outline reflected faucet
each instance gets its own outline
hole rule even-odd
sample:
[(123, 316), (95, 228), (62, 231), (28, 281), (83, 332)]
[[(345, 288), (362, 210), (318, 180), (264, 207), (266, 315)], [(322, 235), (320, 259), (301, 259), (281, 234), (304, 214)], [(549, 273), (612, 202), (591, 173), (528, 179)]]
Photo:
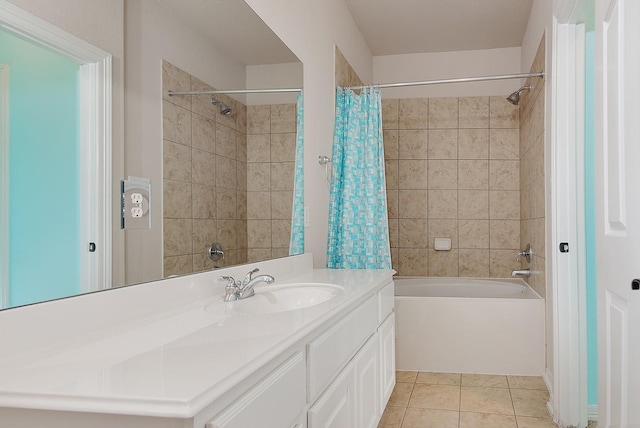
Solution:
[(259, 272), (259, 268), (256, 268), (247, 273), (243, 281), (236, 280), (230, 276), (223, 276), (219, 277), (219, 280), (228, 282), (225, 288), (225, 295), (224, 302), (231, 302), (244, 299), (253, 296), (255, 293), (254, 288), (257, 283), (264, 282), (268, 284), (275, 282), (275, 278), (270, 275), (261, 275), (254, 278), (252, 274)]

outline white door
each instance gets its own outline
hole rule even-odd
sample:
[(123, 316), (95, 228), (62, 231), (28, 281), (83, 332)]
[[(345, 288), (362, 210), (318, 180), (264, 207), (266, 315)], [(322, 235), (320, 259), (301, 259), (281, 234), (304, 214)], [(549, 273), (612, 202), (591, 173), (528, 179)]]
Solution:
[(640, 0), (596, 0), (596, 135), (597, 225), (598, 314), (599, 372), (599, 427), (640, 427), (640, 290), (633, 290), (635, 279), (640, 279), (640, 28)]
[[(79, 249), (80, 267), (79, 293), (111, 288), (112, 252), (112, 210), (113, 205), (112, 184), (112, 59), (110, 54), (28, 13), (9, 2), (0, 0), (0, 26), (4, 32), (17, 36), (25, 41), (44, 48), (78, 63), (79, 67), (78, 82), (79, 130), (80, 149), (78, 153), (79, 183), (69, 183), (69, 187), (78, 187), (79, 238), (76, 242)], [(0, 107), (0, 307), (8, 305), (8, 272), (11, 266), (8, 260), (8, 158), (8, 144), (7, 125), (2, 123), (2, 118), (7, 119), (7, 113), (3, 115)], [(46, 258), (57, 250), (56, 243), (40, 242), (34, 246), (35, 267), (41, 267), (37, 262), (38, 258)], [(0, 104), (8, 105), (6, 99), (6, 89), (0, 92)], [(0, 72), (0, 82), (7, 79), (7, 69), (3, 67), (4, 72)], [(47, 213), (42, 213), (42, 219), (48, 219)]]

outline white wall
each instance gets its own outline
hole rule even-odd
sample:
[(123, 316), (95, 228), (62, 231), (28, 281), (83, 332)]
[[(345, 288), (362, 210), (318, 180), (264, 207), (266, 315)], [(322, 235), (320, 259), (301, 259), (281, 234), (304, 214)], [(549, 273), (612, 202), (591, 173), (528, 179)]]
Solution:
[(12, 4), (109, 53), (113, 56), (113, 115), (112, 120), (113, 154), (113, 202), (112, 206), (113, 228), (112, 244), (113, 248), (113, 283), (119, 285), (124, 283), (124, 233), (120, 230), (119, 211), (119, 182), (124, 170), (124, 33), (124, 0), (8, 0)]
[(553, 8), (556, 1), (544, 0), (534, 0), (532, 6), (527, 28), (522, 43), (522, 51), (521, 68), (523, 72), (528, 72), (532, 64), (543, 35), (545, 36), (545, 82), (545, 177), (547, 177), (546, 192), (546, 246), (545, 250), (546, 270), (546, 353), (546, 373), (547, 381), (552, 382), (555, 375), (554, 358), (554, 331), (553, 304), (555, 281), (552, 273), (553, 253), (555, 247), (551, 233), (551, 227), (553, 219), (553, 208), (554, 204), (550, 197), (551, 193), (550, 188), (552, 176), (551, 170), (553, 150), (551, 146), (552, 138), (552, 94), (553, 72), (551, 68), (553, 52)]
[(317, 161), (319, 155), (331, 155), (335, 111), (334, 56), (334, 47), (337, 45), (363, 81), (370, 83), (372, 79), (372, 55), (348, 10), (343, 0), (304, 1), (294, 0), (245, 0), (273, 31), (279, 36), (304, 64), (305, 164), (305, 204), (310, 210), (310, 227), (305, 229), (306, 237), (305, 252), (313, 252), (315, 267), (324, 267), (326, 260), (327, 226), (329, 194), (324, 170)]
[[(303, 65), (300, 61), (296, 63), (253, 65), (246, 67), (246, 88), (303, 88)], [(270, 93), (268, 94), (248, 94), (246, 97), (246, 105), (256, 105), (277, 104), (296, 103), (298, 93)]]
[[(521, 68), (522, 72), (528, 72), (533, 62), (540, 42), (547, 28), (551, 29), (552, 22), (551, 22), (553, 11), (553, 2), (549, 0), (534, 0), (532, 6), (527, 27), (522, 41), (521, 50)], [(546, 51), (549, 55), (551, 51), (550, 46), (551, 37), (546, 37), (547, 47)]]
[[(521, 48), (504, 48), (498, 49), (397, 55), (377, 56), (373, 58), (375, 83), (392, 83), (483, 76), (520, 73)], [(433, 85), (383, 89), (383, 98), (413, 98), (479, 96), (494, 96), (500, 94), (507, 95), (522, 85), (519, 79), (486, 82)]]
[(123, 40), (123, 0), (9, 0), (9, 2), (34, 15), (110, 53), (122, 61), (124, 49)]

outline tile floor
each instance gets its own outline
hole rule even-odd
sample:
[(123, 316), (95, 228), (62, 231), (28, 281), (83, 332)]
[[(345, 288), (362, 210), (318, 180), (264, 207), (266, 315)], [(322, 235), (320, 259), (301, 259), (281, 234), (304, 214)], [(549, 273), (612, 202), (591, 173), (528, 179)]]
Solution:
[(378, 428), (536, 428), (558, 427), (552, 421), (546, 407), (549, 395), (542, 377), (481, 375), (398, 371), (396, 375), (396, 385), (380, 422)]

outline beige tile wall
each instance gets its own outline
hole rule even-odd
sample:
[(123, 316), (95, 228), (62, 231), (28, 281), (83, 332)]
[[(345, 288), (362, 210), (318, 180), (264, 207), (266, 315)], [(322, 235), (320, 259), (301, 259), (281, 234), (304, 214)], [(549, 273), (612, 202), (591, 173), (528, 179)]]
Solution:
[[(530, 267), (532, 275), (526, 279), (529, 283), (541, 296), (546, 298), (545, 261), (545, 163), (544, 155), (545, 145), (544, 138), (545, 134), (544, 115), (545, 108), (544, 93), (545, 80), (538, 78), (528, 80), (526, 83), (533, 86), (532, 92), (522, 91), (519, 108), (520, 122), (520, 149), (521, 247), (525, 247), (527, 243), (531, 244), (533, 251), (533, 257), (530, 265), (523, 260), (522, 268)], [(531, 68), (531, 72), (544, 70), (545, 50), (543, 37)]]
[(295, 162), (296, 130), (296, 104), (263, 105), (247, 106), (247, 219), (248, 241), (248, 261), (253, 262), (289, 255), (289, 249), (292, 209)]
[[(475, 277), (509, 277), (511, 270), (517, 266), (514, 259), (520, 244), (520, 197), (519, 126), (518, 109), (501, 97), (382, 99), (390, 235), (393, 265), (400, 275), (456, 276)], [(452, 251), (434, 251), (433, 246), (435, 237), (451, 238)]]
[(337, 46), (335, 48), (335, 82), (336, 86), (346, 87), (351, 86), (362, 86), (363, 82), (349, 63)]
[(247, 187), (246, 146), (247, 110), (244, 105), (224, 95), (215, 97), (232, 108), (232, 113), (227, 116), (219, 115), (219, 107), (211, 105), (211, 95), (169, 97), (165, 94), (167, 89), (182, 90), (214, 89), (168, 62), (163, 62), (163, 217), (164, 275), (183, 274), (214, 268), (214, 263), (206, 256), (206, 248), (214, 241), (220, 242), (225, 251), (226, 259), (216, 262), (215, 267), (247, 262)]

